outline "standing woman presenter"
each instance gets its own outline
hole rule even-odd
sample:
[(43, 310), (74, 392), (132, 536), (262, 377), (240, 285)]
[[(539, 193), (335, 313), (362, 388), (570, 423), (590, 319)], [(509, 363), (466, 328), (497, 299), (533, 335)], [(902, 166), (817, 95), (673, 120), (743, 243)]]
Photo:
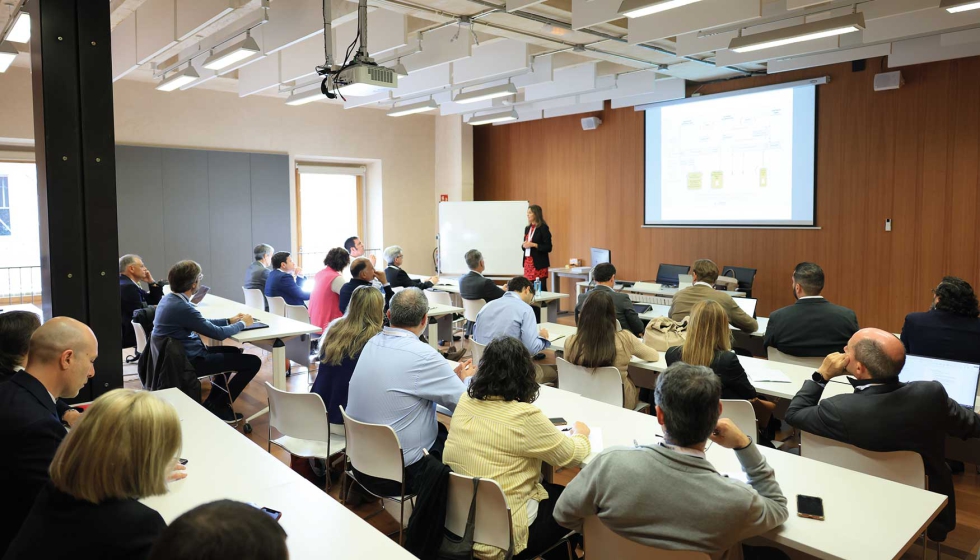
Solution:
[(530, 205), (527, 211), (529, 225), (525, 227), (523, 247), (524, 258), (523, 262), (524, 276), (533, 283), (536, 280), (540, 280), (541, 290), (545, 291), (547, 287), (548, 269), (550, 265), (549, 254), (552, 250), (552, 237), (549, 227), (544, 220), (541, 207), (537, 205)]

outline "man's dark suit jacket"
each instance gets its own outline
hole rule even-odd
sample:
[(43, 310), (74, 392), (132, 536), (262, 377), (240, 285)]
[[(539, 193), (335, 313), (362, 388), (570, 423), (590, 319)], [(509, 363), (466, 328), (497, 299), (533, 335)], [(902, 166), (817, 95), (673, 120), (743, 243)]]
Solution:
[(908, 354), (971, 363), (980, 363), (980, 318), (964, 316), (941, 310), (931, 310), (927, 312), (910, 313), (906, 317), (900, 336)]
[[(41, 491), (18, 536), (9, 547), (8, 557), (18, 559), (58, 557), (97, 558), (107, 560), (139, 560), (147, 558), (156, 539), (166, 528), (166, 524), (159, 513), (135, 499), (115, 499), (96, 504), (75, 498), (58, 490), (49, 482)], [(70, 554), (54, 554), (53, 542), (70, 543)]]
[(799, 299), (795, 304), (776, 310), (770, 315), (763, 342), (764, 347), (773, 347), (786, 354), (799, 357), (823, 357), (835, 352), (840, 352), (859, 327), (855, 312), (845, 307), (833, 304), (823, 298)]
[[(371, 286), (372, 282), (362, 280), (358, 278), (352, 278), (350, 281), (343, 285), (338, 295), (339, 305), (339, 310), (345, 314), (354, 290), (361, 286)], [(390, 285), (384, 286), (385, 302), (385, 310), (387, 310), (391, 298), (395, 294)]]
[(922, 456), (930, 490), (948, 496), (948, 504), (930, 525), (927, 532), (930, 539), (941, 542), (956, 525), (956, 512), (953, 485), (949, 468), (945, 465), (945, 441), (947, 435), (966, 439), (980, 437), (980, 417), (949, 398), (943, 386), (937, 382), (900, 383), (896, 380), (820, 401), (825, 384), (808, 380), (791, 402), (785, 417), (788, 423), (801, 430), (873, 451), (883, 452), (900, 451), (914, 451)]
[[(62, 399), (58, 397), (56, 404), (56, 412), (59, 419), (63, 417), (68, 410), (77, 410), (72, 407)], [(0, 367), (0, 385), (12, 379), (18, 372), (16, 371)]]
[[(644, 326), (635, 309), (632, 301), (627, 294), (617, 292), (606, 286), (602, 285), (597, 285), (593, 291), (603, 290), (608, 292), (612, 296), (614, 304), (616, 308), (616, 316), (622, 328), (631, 332), (638, 337), (643, 337)], [(576, 324), (578, 323), (579, 315), (586, 299), (592, 291), (579, 295), (575, 311), (575, 318)]]
[(432, 282), (413, 279), (403, 270), (397, 267), (389, 265), (385, 271), (385, 275), (388, 282), (391, 287), (396, 287), (407, 288), (414, 287), (422, 289), (427, 289), (433, 286)]
[(0, 557), (13, 540), (31, 509), (37, 495), (49, 480), (48, 470), (59, 445), (66, 435), (55, 403), (41, 382), (24, 371), (20, 371), (7, 382), (0, 384), (0, 439), (4, 447), (4, 457), (0, 464), (0, 478), (5, 486), (3, 506), (0, 510)]
[(163, 284), (158, 282), (149, 285), (150, 292), (143, 291), (141, 287), (124, 275), (120, 275), (119, 280), (121, 303), (121, 322), (122, 348), (136, 347), (136, 339), (132, 321), (134, 312), (149, 305), (157, 305), (163, 296)]
[(471, 271), (459, 278), (460, 295), (462, 299), (471, 300), (476, 300), (483, 299), (487, 303), (502, 297), (505, 292), (490, 279), (475, 271)]

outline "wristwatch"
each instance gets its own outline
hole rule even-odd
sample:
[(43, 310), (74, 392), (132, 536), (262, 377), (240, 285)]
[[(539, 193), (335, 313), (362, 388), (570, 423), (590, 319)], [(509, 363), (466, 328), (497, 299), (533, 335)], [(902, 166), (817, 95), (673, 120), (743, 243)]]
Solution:
[(814, 372), (812, 375), (811, 380), (821, 385), (825, 385), (828, 381), (818, 372)]

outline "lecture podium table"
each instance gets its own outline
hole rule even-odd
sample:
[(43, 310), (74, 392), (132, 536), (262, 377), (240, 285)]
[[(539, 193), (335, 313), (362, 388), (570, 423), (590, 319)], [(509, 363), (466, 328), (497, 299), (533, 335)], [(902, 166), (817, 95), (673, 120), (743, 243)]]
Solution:
[[(759, 448), (775, 472), (783, 493), (787, 497), (789, 516), (785, 524), (763, 535), (762, 539), (824, 559), (845, 559), (880, 560), (899, 558), (942, 509), (947, 501), (945, 496), (772, 449)], [(656, 444), (662, 433), (656, 417), (599, 402), (559, 389), (541, 386), (539, 398), (533, 403), (549, 417), (562, 417), (570, 424), (577, 420), (601, 430), (604, 447)], [(741, 469), (734, 452), (712, 443), (706, 451), (707, 457), (720, 473), (740, 473)], [(795, 497), (799, 493), (823, 498), (826, 520), (820, 521), (797, 517)], [(595, 457), (594, 453), (582, 462), (586, 465)]]
[(299, 475), (272, 455), (226, 424), (177, 389), (167, 389), (154, 392), (156, 396), (172, 404), (180, 417), (183, 436), (181, 457), (187, 459), (187, 478), (168, 484), (168, 493), (140, 500), (147, 506), (159, 512), (168, 524), (190, 509), (215, 500), (229, 499), (271, 508), (283, 513), (279, 522), (288, 535), (287, 544), (291, 560), (311, 560), (325, 558), (345, 558), (411, 560), (415, 557), (316, 486)]
[[(548, 322), (557, 322), (560, 309), (560, 300), (568, 298), (568, 294), (556, 292), (542, 291), (536, 295), (531, 304), (541, 308), (543, 312), (542, 315), (547, 317)], [(433, 285), (432, 290), (445, 292), (458, 295), (460, 291), (458, 284), (444, 283)]]

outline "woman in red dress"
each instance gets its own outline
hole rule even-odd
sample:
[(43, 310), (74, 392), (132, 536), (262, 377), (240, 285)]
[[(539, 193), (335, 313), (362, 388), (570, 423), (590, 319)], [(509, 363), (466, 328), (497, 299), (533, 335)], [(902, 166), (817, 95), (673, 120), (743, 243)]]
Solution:
[(537, 205), (530, 205), (527, 211), (528, 224), (525, 229), (522, 247), (524, 256), (523, 264), (525, 277), (533, 283), (536, 279), (541, 279), (541, 288), (544, 292), (547, 287), (548, 269), (550, 265), (549, 254), (552, 250), (552, 238), (549, 227), (544, 220), (541, 207)]

